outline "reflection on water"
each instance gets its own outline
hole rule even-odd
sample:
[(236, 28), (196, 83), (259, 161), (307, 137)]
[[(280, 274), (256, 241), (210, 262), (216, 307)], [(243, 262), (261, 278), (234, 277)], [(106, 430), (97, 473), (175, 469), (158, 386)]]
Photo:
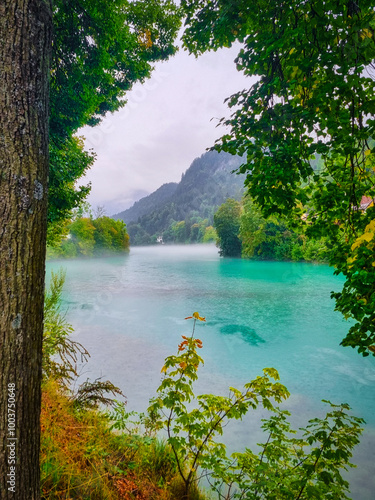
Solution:
[[(133, 248), (129, 255), (97, 259), (48, 262), (47, 279), (50, 270), (62, 266), (68, 269), (63, 301), (68, 310), (67, 318), (74, 325), (76, 338), (87, 347), (92, 356), (83, 377), (105, 376), (121, 387), (128, 398), (129, 409), (144, 410), (160, 381), (160, 371), (165, 357), (176, 351), (181, 335), (191, 332), (191, 323), (183, 319), (198, 310), (208, 321), (197, 326), (197, 334), (204, 344), (202, 356), (206, 360), (201, 372), (198, 391), (226, 394), (228, 386), (240, 387), (261, 373), (263, 366), (277, 367), (283, 382), (293, 395), (286, 405), (293, 410), (296, 424), (304, 425), (307, 419), (323, 412), (322, 398), (336, 403), (348, 402), (356, 415), (364, 417), (368, 423), (362, 443), (355, 453), (355, 461), (361, 465), (350, 475), (354, 500), (371, 500), (375, 486), (374, 472), (375, 452), (375, 405), (373, 386), (375, 379), (374, 358), (362, 358), (353, 349), (339, 347), (339, 343), (350, 327), (334, 309), (330, 294), (331, 290), (339, 290), (342, 283), (327, 266), (298, 263), (253, 262), (236, 259), (220, 259), (214, 246), (164, 246)], [(228, 442), (237, 450), (262, 438), (253, 431), (259, 414), (230, 427)]]

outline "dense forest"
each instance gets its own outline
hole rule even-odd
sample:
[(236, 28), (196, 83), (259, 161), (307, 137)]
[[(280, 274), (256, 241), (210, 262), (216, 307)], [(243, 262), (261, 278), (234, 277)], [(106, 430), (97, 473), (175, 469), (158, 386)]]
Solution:
[(195, 160), (182, 176), (181, 181), (177, 184), (166, 184), (150, 195), (142, 199), (129, 209), (114, 216), (115, 219), (122, 219), (127, 225), (131, 245), (144, 245), (156, 243), (158, 239), (166, 243), (190, 243), (215, 241), (216, 237), (212, 227), (214, 214), (220, 205), (228, 198), (241, 199), (244, 191), (244, 176), (232, 174), (241, 164), (241, 158), (229, 154), (210, 151)]
[(125, 223), (120, 220), (115, 220), (104, 215), (97, 217), (93, 217), (90, 211), (87, 217), (77, 216), (66, 226), (66, 235), (56, 245), (47, 247), (47, 258), (63, 258), (86, 257), (99, 256), (127, 251), (129, 250), (129, 237), (127, 232)]
[(327, 261), (328, 249), (328, 243), (325, 238), (308, 236), (301, 226), (294, 224), (286, 217), (273, 215), (268, 217), (263, 216), (260, 209), (249, 196), (240, 201), (229, 199), (220, 206), (214, 217), (214, 227), (217, 232), (217, 244), (221, 255), (225, 257), (241, 257), (250, 259), (265, 260), (292, 261)]

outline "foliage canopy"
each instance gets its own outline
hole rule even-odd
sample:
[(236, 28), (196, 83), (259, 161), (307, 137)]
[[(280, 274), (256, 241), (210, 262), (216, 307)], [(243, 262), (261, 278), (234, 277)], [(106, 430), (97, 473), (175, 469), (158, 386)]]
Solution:
[(173, 43), (180, 25), (180, 12), (171, 0), (113, 0), (109, 2), (105, 0), (56, 0), (54, 4), (53, 17), (54, 22), (50, 101), (51, 112), (50, 123), (50, 149), (51, 153), (49, 215), (49, 238), (51, 243), (57, 239), (58, 227), (64, 219), (69, 218), (71, 212), (88, 194), (91, 186), (82, 186), (77, 189), (75, 183), (93, 163), (95, 155), (84, 150), (83, 143), (72, 135), (85, 125), (93, 126), (99, 123), (106, 113), (116, 111), (126, 104), (126, 94), (136, 82), (142, 82), (151, 75), (154, 62), (167, 59), (178, 50)]
[(51, 78), (51, 119), (50, 126), (53, 137), (68, 137), (84, 125), (96, 125), (107, 112), (114, 112), (126, 103), (124, 98), (127, 91), (131, 89), (134, 83), (149, 77), (153, 68), (152, 63), (166, 59), (175, 53), (176, 49), (173, 42), (180, 24), (180, 16), (174, 3), (169, 0), (139, 0), (134, 2), (126, 0), (84, 0), (74, 1), (56, 0), (54, 4), (54, 47)]
[[(217, 144), (218, 149), (247, 156), (239, 171), (247, 174), (246, 183), (252, 197), (261, 207), (265, 215), (276, 214), (285, 215), (299, 224), (307, 223), (310, 234), (327, 237), (330, 250), (330, 263), (347, 278), (342, 292), (334, 294), (337, 310), (356, 321), (343, 341), (343, 345), (355, 347), (365, 356), (375, 351), (375, 273), (372, 253), (375, 235), (372, 224), (375, 217), (373, 204), (365, 211), (359, 209), (364, 196), (375, 199), (375, 150), (373, 143), (375, 120), (375, 84), (373, 76), (375, 52), (375, 13), (370, 0), (349, 0), (269, 1), (259, 0), (249, 3), (244, 0), (211, 2), (207, 0), (183, 0), (182, 5), (187, 16), (184, 42), (189, 51), (195, 54), (240, 42), (241, 48), (236, 61), (238, 70), (258, 79), (254, 85), (230, 97), (227, 102), (233, 110), (231, 117), (221, 121), (231, 129)], [(322, 157), (317, 169), (313, 162), (318, 154)], [(301, 217), (308, 214), (306, 223)]]

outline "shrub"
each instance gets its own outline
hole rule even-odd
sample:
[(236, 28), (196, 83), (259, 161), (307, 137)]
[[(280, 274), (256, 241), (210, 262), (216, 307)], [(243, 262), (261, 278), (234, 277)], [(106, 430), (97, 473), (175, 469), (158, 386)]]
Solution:
[[(240, 390), (230, 387), (228, 397), (207, 394), (195, 396), (193, 384), (198, 379), (198, 369), (203, 360), (197, 352), (203, 346), (201, 340), (194, 337), (196, 321), (206, 321), (196, 312), (189, 318), (193, 319), (193, 330), (190, 337), (183, 336), (176, 355), (167, 357), (162, 370), (164, 377), (157, 391), (158, 395), (150, 401), (148, 412), (148, 425), (155, 430), (164, 429), (167, 433), (167, 441), (172, 448), (184, 487), (182, 498), (191, 500), (192, 487), (203, 475), (209, 477), (212, 488), (223, 499), (237, 498), (277, 500), (323, 498), (347, 498), (348, 484), (341, 476), (341, 470), (351, 465), (349, 461), (352, 449), (359, 441), (363, 419), (347, 415), (348, 404), (335, 405), (327, 401), (331, 408), (324, 419), (311, 419), (298, 438), (287, 421), (289, 413), (274, 406), (274, 402), (279, 403), (289, 396), (287, 389), (278, 382), (279, 376), (274, 368), (264, 368), (264, 374), (249, 382)], [(263, 429), (268, 436), (257, 455), (248, 448), (242, 453), (234, 453), (228, 458), (225, 445), (216, 441), (216, 437), (223, 434), (224, 427), (230, 419), (240, 419), (250, 410), (256, 410), (260, 406), (273, 414), (263, 422)]]

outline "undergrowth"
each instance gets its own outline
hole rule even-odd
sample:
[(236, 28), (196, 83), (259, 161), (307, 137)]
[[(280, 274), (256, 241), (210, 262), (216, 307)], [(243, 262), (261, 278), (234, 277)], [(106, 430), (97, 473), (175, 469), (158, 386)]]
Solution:
[(179, 482), (176, 478), (176, 464), (169, 445), (155, 438), (123, 433), (119, 434), (110, 429), (111, 423), (106, 414), (96, 409), (75, 410), (72, 402), (63, 391), (57, 381), (49, 380), (43, 383), (41, 423), (42, 429), (41, 456), (41, 478), (42, 500), (73, 499), (110, 500), (114, 499), (165, 500), (178, 499)]
[[(52, 273), (50, 286), (45, 299), (45, 328), (44, 333), (41, 426), (41, 453), (40, 457), (41, 479), (41, 500), (181, 500), (183, 486), (178, 474), (176, 461), (170, 445), (152, 435), (140, 432), (134, 427), (128, 429), (123, 426), (126, 420), (118, 409), (124, 409), (126, 403), (119, 403), (107, 395), (124, 397), (121, 391), (109, 381), (96, 380), (92, 382), (87, 379), (75, 392), (70, 388), (78, 376), (77, 361), (87, 361), (89, 354), (83, 346), (69, 337), (73, 330), (60, 310), (62, 290), (65, 278), (64, 272)], [(196, 490), (192, 493), (192, 500), (203, 500), (203, 496)], [(121, 425), (113, 419), (117, 411)], [(114, 408), (112, 412), (103, 410), (109, 406)]]
[[(205, 500), (197, 485), (205, 477), (218, 500), (246, 499), (273, 500), (348, 499), (349, 484), (340, 474), (354, 465), (350, 462), (353, 448), (358, 444), (364, 420), (348, 413), (350, 407), (344, 403), (337, 405), (327, 401), (328, 411), (325, 417), (310, 419), (304, 428), (293, 430), (288, 422), (289, 412), (276, 406), (289, 396), (286, 387), (279, 383), (279, 376), (275, 368), (263, 368), (263, 374), (245, 384), (242, 390), (229, 387), (229, 396), (194, 393), (194, 383), (198, 378), (198, 370), (203, 361), (198, 352), (202, 347), (202, 341), (195, 337), (196, 322), (206, 322), (197, 312), (186, 318), (194, 320), (191, 336), (183, 335), (176, 355), (168, 356), (162, 369), (163, 379), (145, 415), (127, 411), (125, 402), (116, 401), (108, 396), (123, 396), (121, 390), (108, 381), (86, 381), (74, 392), (69, 384), (78, 373), (76, 363), (79, 355), (88, 353), (81, 344), (68, 338), (72, 329), (60, 312), (61, 294), (64, 277), (61, 273), (52, 275), (52, 284), (46, 298), (46, 320), (43, 368), (44, 376), (42, 406), (41, 479), (42, 499), (86, 500)], [(230, 419), (240, 420), (249, 411), (254, 411), (259, 407), (267, 411), (270, 417), (261, 420), (266, 439), (255, 453), (249, 448), (228, 456), (225, 445), (218, 441)], [(161, 430), (165, 432), (166, 440), (156, 437)]]

